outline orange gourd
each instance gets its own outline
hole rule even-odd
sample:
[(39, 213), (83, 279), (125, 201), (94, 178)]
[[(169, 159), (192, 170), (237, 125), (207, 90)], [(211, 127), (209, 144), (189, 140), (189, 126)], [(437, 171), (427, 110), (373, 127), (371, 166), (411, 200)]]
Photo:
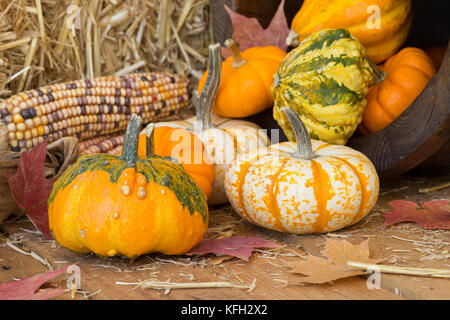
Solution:
[[(208, 160), (205, 152), (205, 148), (202, 142), (192, 133), (187, 130), (180, 128), (176, 128), (165, 126), (156, 126), (154, 130), (154, 154), (164, 157), (173, 157), (177, 159), (183, 167), (187, 173), (191, 175), (203, 191), (207, 199), (210, 197), (215, 178), (215, 170), (214, 163)], [(145, 156), (147, 152), (146, 143), (146, 135), (144, 130), (139, 136), (138, 156)]]
[(123, 151), (120, 156), (105, 154), (93, 154), (83, 155), (61, 175), (55, 183), (48, 202), (49, 228), (57, 242), (62, 246), (76, 252), (91, 252), (103, 256), (123, 255), (132, 258), (148, 253), (155, 252), (171, 255), (184, 254), (201, 240), (208, 226), (209, 214), (205, 195), (198, 185), (176, 160), (151, 154), (153, 139), (153, 124), (147, 127), (148, 156), (138, 156), (138, 138), (142, 119), (133, 113), (124, 138)]
[(359, 127), (359, 131), (365, 135), (379, 131), (385, 128), (401, 114), (419, 95), (436, 72), (434, 64), (428, 55), (422, 50), (418, 48), (409, 47), (403, 49), (386, 61), (384, 65), (380, 67), (386, 74), (385, 79), (379, 84), (371, 88), (367, 97), (367, 103), (363, 115), (363, 119)]
[(382, 62), (388, 58), (398, 50), (406, 39), (411, 26), (412, 19), (411, 0), (369, 0), (365, 1), (345, 0), (305, 0), (293, 20), (291, 26), (291, 31), (287, 39), (289, 45), (296, 46), (311, 34), (320, 30), (329, 28), (336, 29), (342, 28), (347, 30), (365, 46), (367, 57), (377, 64)]
[[(232, 50), (232, 55), (222, 63), (221, 80), (213, 108), (213, 112), (218, 115), (225, 117), (238, 118), (246, 117), (260, 112), (273, 106), (273, 96), (271, 91), (271, 87), (273, 82), (273, 75), (284, 58), (286, 54), (282, 49), (273, 46), (257, 47), (253, 47), (240, 52), (233, 40), (229, 39), (224, 43)], [(205, 72), (199, 82), (199, 93), (201, 93), (207, 77), (207, 72)]]

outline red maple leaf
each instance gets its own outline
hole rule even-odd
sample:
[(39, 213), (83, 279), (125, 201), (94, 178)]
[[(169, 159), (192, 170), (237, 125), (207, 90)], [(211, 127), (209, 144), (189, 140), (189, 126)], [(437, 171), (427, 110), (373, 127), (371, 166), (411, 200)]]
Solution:
[[(279, 47), (285, 51), (287, 50), (286, 38), (289, 32), (289, 28), (287, 22), (284, 11), (284, 0), (282, 0), (277, 10), (268, 27), (264, 30), (256, 18), (249, 18), (233, 11), (225, 5), (225, 7), (232, 21), (233, 27), (233, 33), (232, 37), (239, 45), (240, 50), (242, 51), (251, 47), (260, 46), (275, 46)], [(226, 48), (222, 48), (222, 54), (225, 59), (230, 55), (230, 50)]]
[(15, 281), (11, 281), (1, 284), (0, 285), (0, 300), (44, 300), (61, 295), (66, 290), (59, 288), (48, 288), (36, 292), (43, 284), (55, 278), (63, 273), (67, 270), (68, 266), (54, 271), (52, 271)]
[(260, 247), (278, 247), (278, 245), (272, 241), (260, 239), (260, 238), (255, 236), (249, 237), (239, 236), (230, 237), (217, 239), (209, 239), (203, 240), (188, 252), (185, 254), (190, 255), (197, 254), (201, 255), (210, 253), (219, 254), (231, 255), (239, 258), (243, 260), (247, 261), (251, 255), (254, 249)]
[(425, 229), (450, 229), (450, 207), (449, 200), (445, 199), (440, 200), (433, 200), (425, 202), (420, 206), (415, 202), (404, 200), (396, 200), (389, 203), (393, 209), (385, 214), (385, 219), (384, 226), (395, 224), (401, 222), (415, 222)]
[(49, 228), (47, 204), (48, 199), (52, 190), (53, 185), (56, 179), (46, 179), (44, 175), (44, 167), (47, 148), (47, 139), (31, 150), (21, 154), (17, 171), (14, 175), (6, 172), (6, 176), (13, 196), (19, 207), (26, 211), (27, 215), (37, 229), (43, 233), (48, 239), (53, 239), (50, 233)]

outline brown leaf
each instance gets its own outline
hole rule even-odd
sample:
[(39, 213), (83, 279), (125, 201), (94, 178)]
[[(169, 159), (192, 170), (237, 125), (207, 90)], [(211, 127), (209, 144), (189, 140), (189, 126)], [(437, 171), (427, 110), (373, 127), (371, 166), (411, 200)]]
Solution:
[(26, 278), (16, 281), (11, 281), (1, 284), (0, 285), (0, 300), (44, 300), (61, 295), (66, 290), (59, 288), (48, 288), (36, 292), (43, 284), (57, 277), (67, 271), (68, 266), (54, 271), (50, 271), (45, 273)]
[[(264, 30), (256, 18), (249, 18), (233, 11), (225, 5), (225, 7), (232, 21), (233, 27), (233, 33), (232, 37), (239, 45), (240, 50), (242, 51), (251, 47), (260, 46), (276, 46), (286, 51), (287, 45), (285, 40), (289, 32), (289, 26), (288, 26), (284, 11), (284, 0), (282, 0), (277, 10), (268, 27)], [(230, 55), (230, 51), (226, 48), (222, 48), (222, 54), (225, 59)]]
[(354, 261), (370, 263), (377, 263), (379, 260), (369, 258), (369, 238), (360, 244), (354, 245), (347, 241), (343, 240), (338, 240), (326, 239), (325, 248), (322, 253), (326, 258), (309, 255), (307, 259), (288, 263), (287, 266), (291, 268), (290, 272), (303, 274), (305, 277), (300, 278), (299, 282), (318, 284), (329, 282), (343, 278), (366, 274), (366, 271), (356, 271), (347, 267), (347, 261)]
[(28, 151), (21, 154), (17, 172), (13, 175), (7, 172), (5, 173), (13, 196), (19, 207), (26, 211), (28, 216), (37, 229), (43, 233), (47, 238), (52, 239), (49, 229), (48, 221), (47, 200), (49, 197), (56, 178), (46, 179), (44, 175), (44, 167), (47, 148), (47, 139), (36, 147)]
[(402, 222), (415, 222), (425, 229), (450, 229), (450, 202), (446, 198), (441, 200), (432, 200), (423, 203), (421, 208), (416, 202), (404, 200), (397, 200), (389, 202), (389, 203), (393, 209), (385, 214), (385, 220), (384, 225), (386, 226)]
[(221, 254), (233, 256), (237, 257), (243, 260), (247, 261), (251, 255), (254, 249), (260, 247), (278, 247), (278, 245), (272, 241), (260, 239), (259, 237), (253, 236), (249, 237), (239, 236), (232, 237), (215, 239), (207, 239), (203, 240), (188, 252), (187, 255), (199, 254), (200, 255), (212, 253), (217, 254)]

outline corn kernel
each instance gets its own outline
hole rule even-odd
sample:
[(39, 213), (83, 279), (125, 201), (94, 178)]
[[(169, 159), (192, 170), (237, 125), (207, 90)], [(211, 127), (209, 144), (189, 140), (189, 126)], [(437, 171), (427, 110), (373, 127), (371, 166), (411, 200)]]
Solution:
[(44, 129), (44, 128), (42, 125), (38, 127), (37, 130), (39, 136), (43, 136), (45, 132)]
[(24, 122), (23, 121), (23, 120), (22, 116), (18, 113), (17, 113), (15, 114), (14, 114), (12, 118), (13, 122), (17, 124), (18, 123)]

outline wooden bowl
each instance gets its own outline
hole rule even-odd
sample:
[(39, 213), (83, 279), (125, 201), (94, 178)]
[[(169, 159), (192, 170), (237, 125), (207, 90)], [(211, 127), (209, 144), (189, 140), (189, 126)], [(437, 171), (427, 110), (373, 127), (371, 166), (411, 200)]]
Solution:
[[(445, 56), (441, 67), (435, 76), (430, 80), (425, 88), (410, 106), (394, 121), (386, 128), (369, 136), (359, 137), (355, 136), (350, 139), (347, 145), (362, 152), (369, 157), (382, 177), (387, 178), (406, 172), (422, 163), (427, 167), (439, 167), (450, 166), (450, 51), (448, 45)], [(428, 164), (423, 162), (428, 160)]]
[[(448, 20), (444, 10), (434, 10), (433, 6), (429, 2), (413, 2), (414, 21), (406, 45), (424, 47), (439, 44), (444, 36), (447, 48), (444, 60), (436, 75), (431, 79), (425, 88), (412, 104), (393, 122), (383, 130), (365, 137), (353, 136), (347, 144), (368, 156), (374, 164), (381, 178), (391, 178), (418, 166), (427, 168), (450, 167), (450, 54), (448, 36), (441, 30), (447, 30)], [(232, 35), (232, 28), (231, 21), (223, 7), (224, 3), (240, 14), (256, 17), (264, 28), (268, 25), (279, 4), (280, 0), (267, 0), (264, 6), (253, 6), (256, 1), (244, 0), (211, 0), (212, 9), (214, 18), (213, 26), (215, 40), (221, 42)], [(246, 118), (267, 129), (281, 129), (273, 119), (271, 108), (259, 114)], [(285, 0), (284, 10), (289, 24), (295, 14), (301, 5), (301, 1), (296, 1)], [(281, 141), (286, 140), (285, 136), (281, 133)], [(442, 6), (442, 2), (435, 2)], [(437, 39), (438, 34), (441, 38)]]

